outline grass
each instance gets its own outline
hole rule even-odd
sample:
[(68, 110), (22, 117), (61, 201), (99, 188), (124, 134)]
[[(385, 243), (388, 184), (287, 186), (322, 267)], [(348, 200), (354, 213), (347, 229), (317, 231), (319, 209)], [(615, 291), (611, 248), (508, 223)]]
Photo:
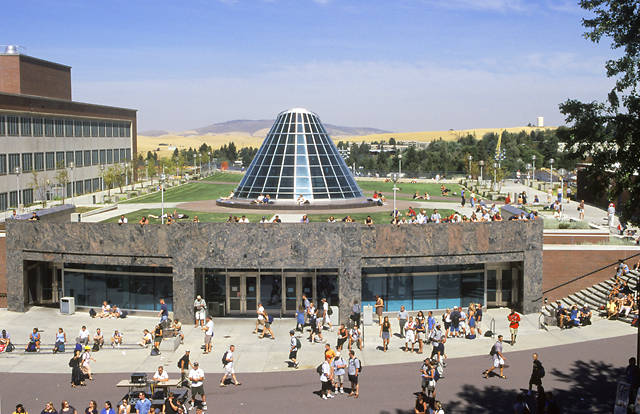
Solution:
[(233, 183), (239, 183), (245, 174), (235, 173), (221, 172), (217, 172), (212, 175), (205, 178), (204, 177), (204, 181), (216, 182)]
[[(236, 184), (212, 184), (199, 182), (186, 184), (176, 187), (167, 189), (164, 194), (164, 202), (183, 202), (209, 200), (214, 200), (223, 196), (228, 196), (230, 192), (235, 189)], [(129, 200), (124, 203), (157, 203), (161, 202), (161, 194), (160, 191)]]
[(85, 206), (81, 207), (76, 207), (75, 209), (75, 213), (81, 213), (79, 214), (86, 213), (97, 209), (100, 207), (92, 207)]
[[(413, 195), (416, 191), (422, 196), (426, 191), (432, 196), (441, 196), (440, 184), (436, 183), (417, 183), (413, 184), (409, 182), (399, 182), (396, 186), (400, 189), (400, 193)], [(393, 182), (358, 180), (357, 183), (367, 196), (371, 196), (374, 191), (381, 191), (388, 199), (393, 196)], [(446, 183), (445, 187), (453, 193), (459, 194), (454, 196), (453, 195), (446, 197), (458, 201), (461, 188), (459, 184), (453, 183)]]
[(587, 222), (579, 221), (561, 222), (551, 217), (544, 219), (544, 229), (578, 229), (582, 230), (591, 228)]

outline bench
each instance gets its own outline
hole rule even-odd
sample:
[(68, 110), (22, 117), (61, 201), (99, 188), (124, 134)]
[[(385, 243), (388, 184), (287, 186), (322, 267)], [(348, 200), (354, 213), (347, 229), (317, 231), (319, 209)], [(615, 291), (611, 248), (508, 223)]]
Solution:
[(514, 216), (519, 216), (523, 213), (527, 214), (525, 211), (519, 208), (509, 204), (505, 204), (500, 208), (503, 219), (506, 220)]

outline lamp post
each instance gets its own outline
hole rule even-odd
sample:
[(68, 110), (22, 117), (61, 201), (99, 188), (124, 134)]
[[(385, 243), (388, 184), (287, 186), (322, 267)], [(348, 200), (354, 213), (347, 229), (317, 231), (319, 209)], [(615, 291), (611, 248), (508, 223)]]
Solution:
[(536, 168), (535, 167), (536, 156), (535, 153), (532, 157), (532, 179), (535, 184), (535, 172)]
[(211, 175), (211, 161), (212, 153), (210, 152), (208, 152), (208, 175)]
[(160, 187), (161, 193), (161, 224), (164, 224), (164, 185), (165, 177), (164, 168), (164, 164), (161, 176), (161, 183)]
[(21, 169), (19, 166), (15, 168), (15, 171), (17, 183), (17, 208), (19, 212), (21, 203), (20, 202), (21, 198), (20, 195), (21, 191), (20, 186), (20, 180), (19, 178), (21, 173)]
[(531, 163), (527, 163), (526, 167), (527, 169), (527, 181), (530, 182), (531, 165), (532, 167)]
[[(402, 154), (398, 154), (399, 163), (399, 167), (398, 178), (399, 180), (401, 177), (401, 168)], [(395, 188), (395, 185), (394, 186)]]
[(200, 174), (202, 174), (202, 153), (198, 153), (199, 169)]
[(469, 176), (470, 180), (472, 176), (471, 169), (471, 163), (473, 158), (472, 155), (470, 155), (468, 156), (469, 166)]
[(552, 158), (549, 159), (550, 169), (550, 180), (551, 190), (553, 190), (553, 165), (555, 160)]
[(75, 205), (75, 186), (74, 173), (74, 169), (75, 165), (73, 161), (69, 163), (69, 166), (71, 170), (71, 176), (72, 176), (71, 180), (72, 204)]
[(391, 177), (391, 178), (394, 184), (393, 189), (392, 187), (393, 193), (393, 216), (394, 220), (397, 217), (396, 212), (396, 193), (399, 189), (396, 186), (399, 176), (399, 174), (393, 173), (392, 172)]
[(128, 170), (129, 164), (125, 162), (124, 166), (125, 168), (125, 189), (126, 191), (126, 187), (129, 185), (128, 178)]
[(494, 191), (497, 187), (497, 174), (498, 164), (499, 163), (495, 162), (493, 164), (494, 170), (494, 174), (493, 181)]
[(480, 185), (482, 185), (483, 179), (483, 171), (484, 161), (482, 160), (480, 160), (478, 164), (479, 164), (480, 168), (480, 175), (479, 179), (480, 181)]
[(195, 153), (194, 152), (193, 157), (194, 174), (194, 177), (197, 172), (197, 168), (196, 164), (197, 158), (197, 154)]
[(104, 172), (105, 168), (104, 164), (102, 164), (100, 165), (101, 175), (101, 191), (104, 191)]

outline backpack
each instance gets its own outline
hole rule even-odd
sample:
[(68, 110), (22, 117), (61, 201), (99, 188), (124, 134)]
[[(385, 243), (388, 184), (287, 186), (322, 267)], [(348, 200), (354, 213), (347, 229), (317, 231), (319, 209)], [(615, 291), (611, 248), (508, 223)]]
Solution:
[(70, 366), (68, 367), (73, 367), (74, 365), (74, 358), (71, 358), (69, 361), (68, 365)]
[[(182, 358), (177, 362), (177, 366), (180, 370), (181, 368), (180, 364), (183, 360)], [(185, 364), (185, 369), (188, 369), (189, 364), (187, 364), (189, 363)]]
[(225, 351), (222, 357), (222, 360), (221, 360), (223, 367), (227, 364), (227, 352)]
[(540, 378), (543, 378), (545, 375), (545, 370), (541, 363), (539, 369), (539, 374)]
[(273, 323), (274, 319), (275, 318), (271, 315), (268, 315), (268, 323), (271, 323), (269, 324)]
[(150, 356), (156, 356), (160, 355), (160, 352), (158, 348), (156, 347), (152, 347), (150, 354)]
[(120, 316), (120, 318), (124, 318), (123, 319), (127, 317), (128, 315), (128, 311), (124, 310), (122, 310)]
[(496, 353), (496, 351), (495, 344), (494, 344), (491, 349), (489, 354), (490, 356), (494, 356)]
[(362, 373), (363, 369), (363, 366), (361, 361), (357, 358), (356, 359), (358, 362), (359, 368), (360, 366), (359, 371), (359, 373)]
[(59, 342), (55, 344), (55, 347), (57, 352), (64, 352), (65, 350), (65, 344), (61, 342)]
[(89, 311), (89, 314), (91, 318), (95, 318), (96, 316), (96, 312), (92, 307)]
[(13, 352), (15, 349), (15, 345), (14, 347), (13, 343), (9, 343), (7, 347), (5, 348), (5, 352)]
[(98, 343), (94, 343), (93, 348), (92, 346), (92, 351), (94, 352), (98, 352), (100, 349), (100, 347)]
[(317, 366), (316, 371), (319, 375), (322, 375), (323, 371), (322, 365), (324, 364), (321, 364)]
[(32, 342), (29, 342), (25, 351), (26, 352), (36, 352), (36, 346), (35, 342), (31, 341)]
[(436, 368), (434, 371), (434, 380), (437, 382), (440, 378), (440, 374)]
[(296, 339), (296, 348), (299, 350), (302, 346), (302, 345), (301, 341), (297, 338)]

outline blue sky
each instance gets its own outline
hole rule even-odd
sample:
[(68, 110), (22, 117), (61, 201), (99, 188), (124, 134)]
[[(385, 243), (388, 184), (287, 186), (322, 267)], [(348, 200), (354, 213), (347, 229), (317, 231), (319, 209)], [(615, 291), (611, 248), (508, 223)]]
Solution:
[(563, 120), (557, 104), (570, 97), (588, 100), (604, 98), (612, 82), (604, 75), (603, 62), (613, 54), (606, 42), (597, 46), (582, 38), (581, 18), (588, 16), (571, 1), (559, 0), (236, 0), (146, 1), (27, 0), (5, 4), (3, 13), (13, 18), (3, 20), (3, 43), (24, 45), (24, 53), (72, 66), (73, 100), (129, 107), (139, 109), (139, 130), (162, 129), (178, 131), (233, 119), (272, 119), (279, 111), (298, 105), (317, 112), (324, 122), (352, 126), (368, 126), (397, 131), (408, 131), (516, 126), (535, 121), (536, 116), (544, 116), (547, 125), (560, 125)]

